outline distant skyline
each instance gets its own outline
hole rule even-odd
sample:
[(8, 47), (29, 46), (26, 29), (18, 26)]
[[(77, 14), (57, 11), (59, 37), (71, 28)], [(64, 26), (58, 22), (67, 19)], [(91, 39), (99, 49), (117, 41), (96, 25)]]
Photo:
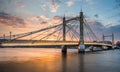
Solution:
[[(97, 32), (95, 33), (102, 34), (108, 34), (115, 33), (115, 36), (116, 40), (120, 40), (120, 5), (120, 1), (118, 0), (0, 0), (0, 36), (3, 36), (3, 34), (9, 35), (10, 30), (13, 34), (15, 34), (22, 33), (37, 30), (43, 28), (47, 26), (53, 25), (57, 23), (59, 24), (62, 20), (62, 18), (65, 14), (66, 17), (71, 17), (78, 16), (81, 9), (81, 7), (83, 11), (85, 16), (88, 18), (88, 22), (96, 27), (95, 29), (99, 29), (95, 31)], [(102, 31), (104, 32), (101, 32)]]

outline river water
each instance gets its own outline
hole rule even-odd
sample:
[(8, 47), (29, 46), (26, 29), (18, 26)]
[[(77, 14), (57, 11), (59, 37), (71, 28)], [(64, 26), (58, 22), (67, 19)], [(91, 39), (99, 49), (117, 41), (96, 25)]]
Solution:
[(0, 48), (0, 72), (120, 72), (120, 51), (119, 49), (113, 50), (104, 51), (92, 52), (87, 53), (83, 54), (78, 54), (78, 53), (77, 49), (68, 49), (68, 50), (67, 54), (63, 54), (61, 53), (61, 49), (53, 48)]

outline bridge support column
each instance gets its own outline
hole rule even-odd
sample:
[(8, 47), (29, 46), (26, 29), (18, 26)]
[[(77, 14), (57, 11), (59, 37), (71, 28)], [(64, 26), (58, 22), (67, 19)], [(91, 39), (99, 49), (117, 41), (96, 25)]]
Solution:
[(81, 53), (85, 53), (85, 49), (84, 40), (84, 24), (83, 26), (84, 22), (84, 21), (83, 17), (84, 19), (83, 12), (81, 10), (80, 15), (80, 21), (79, 19), (80, 23), (80, 39), (78, 47), (78, 52)]
[[(66, 41), (66, 20), (64, 15), (63, 20), (63, 41)], [(67, 52), (67, 46), (65, 45), (63, 46), (62, 47), (62, 52), (65, 53)]]
[(62, 47), (62, 53), (67, 53), (67, 46), (65, 45), (63, 46)]
[(78, 53), (85, 53), (85, 45), (84, 44), (80, 44), (78, 47)]

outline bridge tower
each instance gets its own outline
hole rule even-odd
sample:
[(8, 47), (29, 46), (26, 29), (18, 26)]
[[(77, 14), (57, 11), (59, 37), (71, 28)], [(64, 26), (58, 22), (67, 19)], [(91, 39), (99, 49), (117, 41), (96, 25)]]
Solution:
[(66, 19), (64, 15), (63, 20), (63, 41), (66, 41)]
[(80, 25), (80, 39), (78, 47), (78, 52), (81, 53), (85, 53), (85, 49), (84, 40), (84, 18), (82, 10), (81, 10), (79, 19)]
[(112, 48), (114, 48), (114, 34), (112, 32), (112, 35), (109, 35), (105, 36), (103, 33), (103, 44), (105, 41), (105, 37), (110, 37), (112, 38)]
[[(63, 41), (66, 41), (66, 19), (64, 15), (63, 20)], [(62, 47), (62, 52), (65, 53), (67, 52), (67, 47), (68, 46), (64, 45)]]

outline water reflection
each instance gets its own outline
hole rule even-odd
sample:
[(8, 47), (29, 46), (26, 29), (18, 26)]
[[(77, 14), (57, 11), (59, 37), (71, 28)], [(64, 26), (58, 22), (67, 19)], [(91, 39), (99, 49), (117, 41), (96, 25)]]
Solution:
[[(84, 56), (86, 55), (82, 54), (70, 54), (62, 53), (62, 72), (84, 72), (84, 63), (85, 65), (84, 60)], [(73, 58), (74, 55), (75, 58)]]
[[(64, 54), (65, 53), (61, 53), (61, 49), (3, 49), (1, 50), (0, 48), (0, 72), (120, 72), (120, 66), (119, 61), (120, 63), (120, 56), (119, 58), (120, 52), (119, 50), (110, 51), (106, 51), (90, 53), (82, 54), (78, 54), (77, 49), (76, 51), (69, 49), (68, 48), (68, 53)], [(18, 60), (14, 59), (14, 57), (17, 57)], [(25, 59), (24, 61), (24, 58), (27, 58), (27, 60)], [(19, 54), (16, 54), (17, 53)], [(14, 55), (15, 54), (17, 55)]]
[(62, 72), (67, 72), (67, 53), (62, 53)]
[(85, 65), (84, 60), (84, 54), (78, 54), (78, 62), (79, 60), (78, 64), (79, 62), (78, 66), (79, 64), (78, 68), (78, 72), (84, 72), (84, 63)]

